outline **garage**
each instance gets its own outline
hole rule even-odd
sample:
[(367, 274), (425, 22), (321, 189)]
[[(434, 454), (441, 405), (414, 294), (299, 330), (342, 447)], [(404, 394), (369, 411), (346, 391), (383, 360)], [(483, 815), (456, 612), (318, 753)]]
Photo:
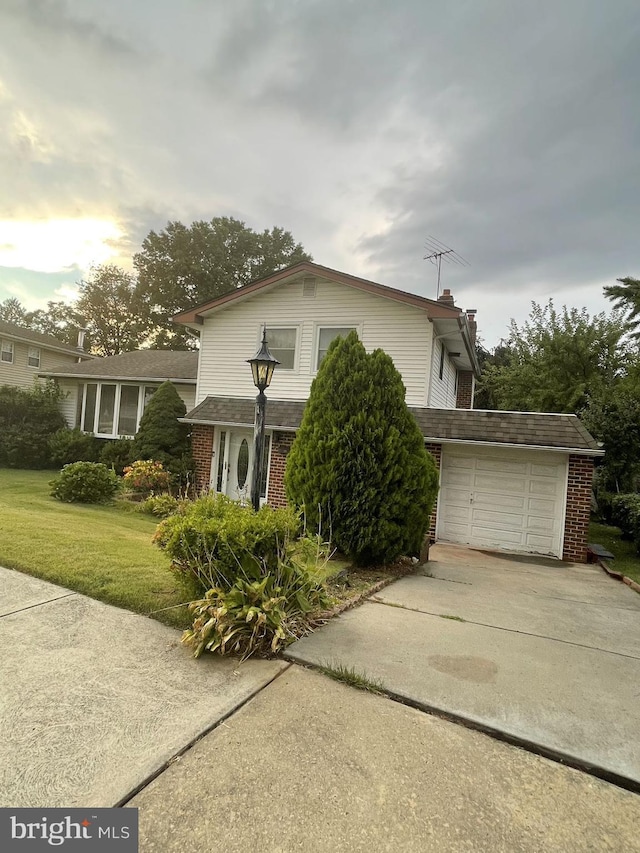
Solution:
[(438, 501), (437, 540), (502, 550), (562, 557), (568, 468), (568, 455), (564, 453), (487, 447), (483, 448), (449, 445), (442, 448), (440, 493)]

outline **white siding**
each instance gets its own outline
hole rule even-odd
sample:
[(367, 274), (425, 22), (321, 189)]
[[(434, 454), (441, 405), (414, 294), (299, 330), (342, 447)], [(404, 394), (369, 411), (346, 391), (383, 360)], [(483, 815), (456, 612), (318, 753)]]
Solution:
[(40, 371), (53, 370), (58, 367), (63, 369), (77, 363), (77, 357), (49, 350), (40, 346), (40, 367), (33, 367), (28, 364), (28, 355), (30, 346), (38, 348), (37, 344), (30, 344), (17, 341), (13, 341), (13, 363), (0, 361), (0, 385), (4, 384), (31, 388)]
[(177, 384), (176, 382), (175, 387), (179, 395), (184, 402), (188, 412), (195, 407), (195, 399), (196, 393), (195, 384), (191, 385)]
[(443, 379), (439, 377), (441, 342), (434, 339), (433, 348), (433, 354), (431, 366), (431, 380), (429, 394), (428, 406), (434, 408), (456, 408), (456, 368), (450, 359), (446, 349), (446, 342), (444, 343), (445, 355), (443, 374)]
[(298, 328), (297, 368), (292, 371), (276, 370), (269, 394), (274, 399), (307, 399), (314, 375), (318, 328), (324, 326), (355, 327), (368, 352), (380, 347), (391, 356), (404, 381), (408, 405), (425, 406), (427, 402), (428, 371), (431, 350), (432, 326), (425, 313), (419, 309), (332, 282), (318, 280), (315, 298), (302, 296), (302, 282), (284, 285), (222, 310), (204, 321), (201, 337), (197, 402), (210, 395), (252, 398), (256, 393), (247, 359), (253, 356), (258, 346), (261, 324), (277, 327), (294, 325)]

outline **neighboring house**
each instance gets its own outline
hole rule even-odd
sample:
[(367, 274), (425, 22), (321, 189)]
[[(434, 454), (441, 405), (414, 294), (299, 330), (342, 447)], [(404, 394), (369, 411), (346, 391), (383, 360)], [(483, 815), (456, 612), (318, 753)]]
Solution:
[(42, 334), (5, 321), (0, 321), (0, 385), (10, 385), (31, 388), (36, 377), (44, 370), (66, 369), (82, 360), (90, 360), (94, 357), (85, 352), (81, 347), (72, 347), (61, 342), (53, 336)]
[(144, 408), (154, 391), (166, 380), (171, 380), (189, 411), (195, 404), (195, 395), (198, 353), (151, 350), (140, 350), (109, 357), (98, 358), (90, 362), (41, 372), (41, 376), (54, 379), (66, 394), (62, 404), (63, 413), (70, 428), (78, 427), (101, 438), (131, 437), (137, 432)]
[(574, 561), (585, 561), (593, 459), (602, 452), (575, 416), (484, 411), (473, 410), (474, 386), (479, 370), (475, 352), (475, 312), (459, 310), (447, 289), (438, 300), (426, 299), (305, 261), (177, 315), (173, 320), (201, 334), (195, 406), (184, 419), (193, 426), (193, 446), (199, 486), (237, 498), (247, 497), (251, 467), (255, 393), (247, 360), (259, 347), (262, 323), (266, 324), (269, 349), (280, 362), (267, 395), (265, 464), (261, 484), (262, 498), (277, 507), (285, 503), (283, 480), (286, 461), (314, 376), (332, 339), (354, 328), (368, 351), (380, 347), (391, 356), (405, 383), (407, 402), (440, 469), (440, 491), (430, 530), (433, 539), (526, 553), (546, 554)]

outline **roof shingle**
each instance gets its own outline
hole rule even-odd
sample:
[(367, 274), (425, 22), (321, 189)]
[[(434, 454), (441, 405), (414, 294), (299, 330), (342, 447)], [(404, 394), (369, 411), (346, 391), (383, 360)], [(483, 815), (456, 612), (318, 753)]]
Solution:
[(10, 336), (25, 341), (37, 344), (42, 347), (48, 347), (74, 355), (88, 359), (94, 358), (91, 355), (76, 347), (68, 345), (54, 337), (4, 321), (0, 321), (0, 335)]
[(183, 352), (156, 350), (140, 350), (96, 359), (90, 362), (71, 366), (62, 370), (49, 371), (40, 375), (64, 377), (93, 377), (116, 378), (138, 380), (179, 380), (196, 382), (198, 359), (198, 352)]
[[(597, 443), (575, 415), (564, 414), (528, 413), (479, 410), (418, 408), (410, 407), (425, 438), (439, 441), (493, 443), (520, 446), (559, 448), (597, 455), (601, 452)], [(189, 422), (236, 425), (252, 427), (254, 422), (254, 400), (223, 397), (208, 397), (185, 416)], [(269, 399), (266, 408), (266, 428), (296, 431), (301, 421), (306, 401), (285, 401)]]

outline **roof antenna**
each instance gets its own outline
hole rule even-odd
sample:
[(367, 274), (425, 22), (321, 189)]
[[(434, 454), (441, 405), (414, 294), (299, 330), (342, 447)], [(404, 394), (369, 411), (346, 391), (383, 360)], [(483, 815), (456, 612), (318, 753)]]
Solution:
[(425, 249), (430, 253), (423, 257), (437, 266), (437, 286), (436, 299), (439, 299), (440, 291), (441, 264), (443, 257), (447, 263), (455, 263), (462, 266), (470, 266), (468, 261), (448, 246), (430, 235), (425, 241)]

